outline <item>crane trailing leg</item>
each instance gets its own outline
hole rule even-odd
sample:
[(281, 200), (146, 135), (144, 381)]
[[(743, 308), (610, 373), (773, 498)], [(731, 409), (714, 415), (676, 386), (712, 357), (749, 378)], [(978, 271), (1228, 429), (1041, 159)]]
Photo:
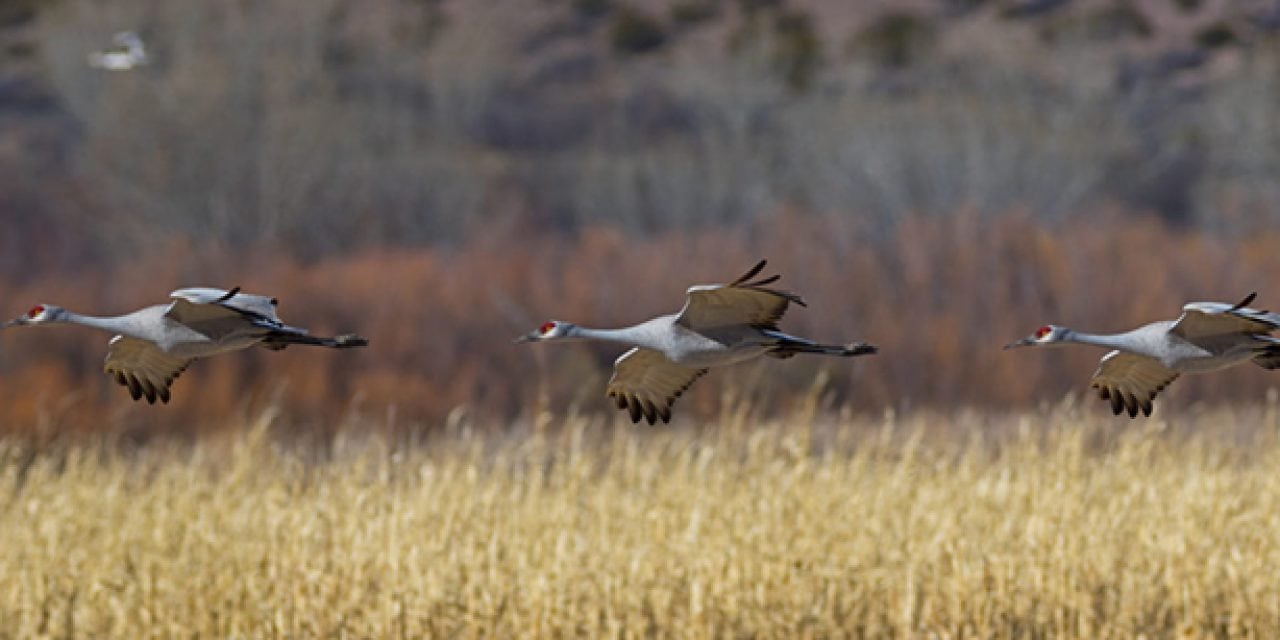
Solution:
[(363, 347), (368, 345), (368, 339), (355, 334), (344, 334), (330, 338), (317, 337), (304, 333), (295, 333), (284, 331), (274, 331), (262, 339), (261, 346), (271, 350), (281, 350), (293, 344), (334, 348), (346, 348)]
[(801, 353), (847, 357), (877, 353), (878, 349), (874, 346), (863, 342), (855, 342), (844, 345), (829, 345), (817, 343), (809, 340), (774, 331), (765, 331), (768, 335), (779, 340), (768, 353), (771, 357), (782, 359), (788, 358)]

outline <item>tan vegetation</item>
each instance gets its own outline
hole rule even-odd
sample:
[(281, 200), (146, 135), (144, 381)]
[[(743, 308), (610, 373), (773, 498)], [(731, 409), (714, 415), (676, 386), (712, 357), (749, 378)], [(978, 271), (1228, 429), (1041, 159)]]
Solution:
[(823, 417), (802, 409), (783, 420), (757, 423), (730, 409), (700, 431), (636, 428), (616, 422), (542, 416), (535, 427), (515, 425), (502, 435), (459, 421), (418, 448), (397, 448), (382, 439), (347, 431), (325, 461), (276, 443), (282, 429), (269, 411), (233, 436), (204, 440), (191, 447), (129, 449), (105, 441), (32, 452), (12, 440), (1, 446), (0, 514), (0, 637), (725, 637), (900, 637), (981, 638), (1276, 637), (1280, 632), (1280, 591), (1273, 568), (1280, 565), (1280, 426), (1274, 406), (1150, 421), (1129, 430), (1068, 404), (1049, 412), (1022, 415), (924, 414), (873, 419)]

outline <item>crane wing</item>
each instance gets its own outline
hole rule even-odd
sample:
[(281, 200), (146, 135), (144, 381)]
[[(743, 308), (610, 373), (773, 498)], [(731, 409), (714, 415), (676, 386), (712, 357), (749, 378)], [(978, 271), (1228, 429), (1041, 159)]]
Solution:
[(279, 320), (275, 310), (275, 300), (264, 296), (240, 293), (238, 288), (227, 291), (211, 288), (189, 288), (175, 291), (171, 294), (173, 301), (165, 311), (167, 318), (216, 341), (220, 341), (236, 336), (264, 334), (264, 330), (270, 331), (287, 330), (304, 333), (301, 329), (288, 328)]
[(1280, 315), (1246, 307), (1257, 295), (1252, 293), (1236, 305), (1212, 302), (1200, 302), (1190, 303), (1184, 306), (1183, 313), (1170, 328), (1170, 332), (1190, 340), (1207, 336), (1237, 334), (1266, 334), (1280, 327)]
[(277, 312), (278, 299), (254, 294), (241, 293), (238, 287), (229, 291), (217, 288), (199, 287), (174, 290), (170, 295), (175, 304), (185, 303), (178, 308), (170, 307), (169, 316), (185, 324), (184, 317), (200, 317), (200, 314), (206, 314), (210, 317), (216, 317), (221, 313), (220, 308), (273, 321), (280, 322)]
[(651, 426), (659, 417), (665, 424), (670, 421), (672, 404), (696, 379), (706, 373), (707, 369), (692, 368), (674, 363), (659, 352), (644, 348), (633, 348), (615, 360), (615, 371), (607, 386), (607, 395), (615, 399), (618, 409), (627, 409), (633, 422), (638, 422), (643, 416)]
[(137, 400), (144, 396), (151, 405), (159, 398), (165, 404), (171, 399), (169, 389), (172, 383), (190, 363), (190, 359), (179, 358), (165, 353), (149, 342), (125, 336), (117, 335), (110, 341), (108, 353), (104, 366), (104, 372), (112, 376), (120, 384), (128, 388), (133, 399)]
[(767, 263), (763, 259), (742, 276), (729, 284), (698, 285), (688, 288), (686, 304), (677, 316), (676, 321), (689, 328), (695, 330), (737, 325), (750, 325), (774, 330), (791, 302), (805, 307), (804, 301), (796, 294), (765, 287), (781, 277), (777, 275), (752, 281)]
[(1117, 415), (1126, 410), (1131, 418), (1136, 416), (1139, 410), (1148, 417), (1151, 413), (1156, 395), (1179, 376), (1178, 372), (1170, 370), (1151, 358), (1119, 351), (1112, 351), (1103, 356), (1098, 369), (1093, 375), (1091, 386), (1098, 390), (1101, 398), (1110, 401), (1113, 412)]

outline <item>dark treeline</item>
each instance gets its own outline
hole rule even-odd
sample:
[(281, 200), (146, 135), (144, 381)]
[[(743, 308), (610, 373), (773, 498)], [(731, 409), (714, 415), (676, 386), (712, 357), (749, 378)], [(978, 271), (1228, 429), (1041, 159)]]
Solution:
[[(506, 225), (564, 232), (600, 224), (637, 234), (748, 223), (783, 207), (858, 218), (885, 232), (910, 215), (947, 215), (966, 208), (985, 216), (1020, 208), (1041, 221), (1087, 218), (1102, 205), (1117, 205), (1193, 228), (1243, 233), (1275, 223), (1280, 148), (1280, 59), (1273, 3), (937, 1), (861, 3), (785, 0), (514, 0), (510, 2), (277, 0), (250, 3), (59, 0), (16, 0), (1, 18), (5, 61), (0, 67), (0, 126), (8, 143), (0, 151), (0, 221), (5, 229), (0, 267), (8, 278), (30, 278), (32, 264), (76, 268), (81, 260), (126, 260), (174, 237), (227, 250), (266, 248), (306, 259), (372, 248), (442, 246)], [(149, 45), (153, 64), (127, 73), (107, 73), (85, 65), (85, 55), (125, 28), (138, 31)]]

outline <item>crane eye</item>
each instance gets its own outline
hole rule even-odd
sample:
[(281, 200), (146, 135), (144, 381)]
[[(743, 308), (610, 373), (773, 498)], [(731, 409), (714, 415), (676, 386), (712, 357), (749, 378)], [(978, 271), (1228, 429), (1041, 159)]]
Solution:
[(28, 310), (28, 317), (34, 318), (44, 313), (45, 309), (44, 305), (38, 305)]
[(1035, 336), (1037, 339), (1041, 339), (1048, 335), (1052, 332), (1052, 328), (1049, 326), (1042, 326), (1036, 331)]
[(543, 334), (549, 333), (551, 330), (555, 328), (555, 322), (546, 322), (539, 328), (539, 332)]

